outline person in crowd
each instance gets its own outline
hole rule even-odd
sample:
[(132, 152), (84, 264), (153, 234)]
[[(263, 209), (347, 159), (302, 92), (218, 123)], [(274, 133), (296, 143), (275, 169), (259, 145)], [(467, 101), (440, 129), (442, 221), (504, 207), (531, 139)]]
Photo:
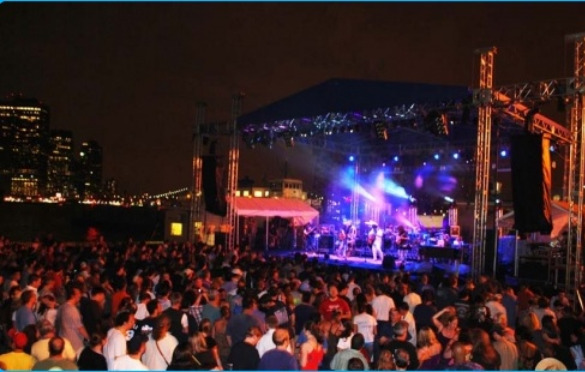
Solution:
[(244, 371), (257, 370), (259, 365), (260, 359), (256, 346), (262, 335), (260, 328), (257, 326), (251, 326), (246, 332), (243, 340), (233, 345), (230, 352), (227, 365), (231, 365), (233, 370), (240, 370)]
[(115, 318), (114, 326), (107, 332), (107, 341), (103, 349), (104, 353), (109, 369), (113, 368), (113, 364), (116, 359), (127, 354), (127, 332), (133, 328), (135, 324), (134, 314), (126, 311), (118, 313)]
[(499, 370), (501, 365), (501, 359), (500, 355), (491, 343), (489, 334), (484, 330), (480, 328), (475, 328), (470, 330), (469, 336), (473, 347), (472, 350), (472, 360), (482, 366), (486, 370), (490, 370), (492, 371)]
[(428, 289), (424, 289), (421, 294), (421, 304), (417, 305), (414, 310), (413, 315), (415, 319), (415, 323), (416, 329), (421, 329), (424, 327), (434, 327), (433, 320), (432, 322), (433, 315), (437, 313), (437, 309), (434, 303), (434, 292)]
[(231, 346), (228, 339), (227, 332), (227, 325), (231, 316), (229, 305), (225, 304), (220, 307), (220, 312), (221, 316), (213, 325), (212, 332), (212, 336), (215, 340), (217, 344), (219, 356), (220, 356), (221, 364), (223, 366), (227, 365), (230, 352)]
[(101, 334), (97, 333), (93, 333), (90, 338), (88, 345), (82, 350), (77, 360), (77, 365), (79, 370), (100, 371), (105, 371), (108, 369), (106, 360), (103, 354), (103, 348), (105, 341)]
[(473, 361), (472, 360), (472, 351), (473, 347), (470, 343), (462, 341), (455, 341), (450, 347), (449, 354), (453, 356), (450, 360), (450, 364), (445, 368), (448, 370), (465, 370), (478, 371), (485, 370), (483, 366)]
[(127, 353), (116, 358), (109, 370), (116, 371), (145, 371), (150, 369), (146, 365), (142, 363), (141, 358), (145, 351), (146, 337), (137, 332), (127, 343)]
[(274, 349), (276, 346), (273, 340), (273, 335), (275, 331), (278, 326), (278, 319), (273, 315), (266, 317), (266, 323), (268, 330), (260, 339), (256, 346), (256, 348), (258, 351), (260, 358), (269, 350)]
[(220, 369), (217, 363), (217, 359), (216, 359), (211, 347), (213, 344), (208, 343), (208, 340), (206, 336), (203, 332), (200, 332), (190, 338), (190, 341), (192, 345), (194, 358), (201, 364), (201, 369), (207, 370), (211, 370)]
[(438, 330), (437, 337), (442, 346), (442, 349), (445, 350), (450, 342), (451, 344), (458, 339), (460, 330), (458, 326), (458, 318), (453, 307), (446, 307), (441, 310), (434, 315), (432, 319), (435, 327)]
[(519, 356), (517, 347), (515, 343), (509, 340), (506, 336), (506, 331), (504, 327), (500, 324), (494, 324), (491, 333), (491, 340), (494, 348), (500, 356), (501, 360), (500, 370), (518, 370), (518, 364)]
[[(205, 318), (200, 322), (197, 337), (202, 338), (198, 343), (202, 352), (208, 351), (212, 357), (214, 362), (214, 366), (210, 368), (224, 369), (219, 352), (218, 344), (212, 335), (212, 325), (211, 320)], [(209, 362), (208, 366), (212, 364)]]
[[(38, 323), (38, 328), (40, 335), (40, 339), (33, 344), (31, 348), (31, 355), (38, 361), (42, 361), (50, 357), (49, 348), (49, 343), (51, 339), (56, 336), (55, 329), (49, 320), (43, 320)], [(63, 349), (61, 354), (62, 358), (73, 361), (75, 361), (77, 356), (69, 340), (65, 339), (62, 339), (64, 344)]]
[(352, 358), (356, 358), (360, 359), (363, 363), (366, 370), (369, 370), (369, 363), (360, 350), (364, 347), (365, 343), (364, 338), (360, 333), (356, 333), (352, 338), (351, 343), (351, 347), (347, 349), (337, 352), (331, 361), (330, 366), (332, 370), (348, 370), (348, 363)]
[(100, 286), (96, 286), (90, 290), (90, 296), (81, 298), (79, 308), (82, 318), (83, 324), (88, 334), (99, 333), (103, 333), (107, 332), (105, 321), (106, 290)]
[(22, 332), (26, 326), (32, 324), (36, 324), (37, 319), (34, 310), (36, 306), (37, 302), (37, 296), (36, 291), (29, 289), (22, 292), (21, 297), (21, 305), (18, 309), (15, 314), (15, 325), (17, 331)]
[(322, 302), (319, 307), (319, 312), (323, 318), (327, 320), (331, 320), (334, 312), (338, 313), (341, 319), (351, 319), (351, 311), (349, 306), (346, 301), (345, 301), (338, 296), (339, 293), (338, 288), (336, 283), (331, 282), (328, 286), (329, 297)]
[(79, 370), (76, 364), (73, 360), (65, 358), (63, 354), (65, 346), (65, 342), (63, 338), (57, 336), (53, 336), (48, 343), (48, 347), (49, 357), (43, 360), (37, 362), (32, 368), (32, 370), (48, 371), (51, 370)]
[(178, 344), (173, 353), (172, 359), (167, 369), (168, 370), (183, 371), (194, 370), (198, 370), (202, 369), (202, 363), (194, 356), (193, 349), (191, 342), (184, 342)]
[(397, 349), (403, 349), (407, 351), (409, 355), (408, 361), (409, 361), (407, 369), (410, 370), (416, 370), (419, 366), (419, 362), (417, 354), (417, 348), (408, 341), (410, 336), (408, 330), (409, 325), (408, 322), (402, 320), (394, 325), (393, 330), (393, 339), (386, 345), (381, 348), (390, 350), (395, 357)]
[(84, 340), (89, 339), (89, 335), (83, 324), (80, 312), (77, 307), (80, 302), (84, 292), (83, 284), (76, 281), (72, 281), (67, 284), (66, 289), (67, 301), (59, 307), (56, 319), (56, 327), (59, 336), (70, 341), (77, 354), (84, 346)]
[(146, 311), (148, 312), (148, 316), (143, 319), (136, 322), (136, 327), (137, 331), (142, 333), (145, 336), (150, 336), (156, 325), (157, 320), (162, 313), (162, 307), (160, 303), (157, 299), (150, 299), (146, 305)]
[(0, 363), (3, 364), (6, 370), (14, 370), (19, 371), (30, 370), (36, 362), (35, 358), (24, 351), (24, 349), (28, 341), (27, 336), (23, 333), (14, 330), (9, 336), (11, 337), (11, 341), (12, 351), (0, 355)]
[(163, 312), (163, 314), (157, 318), (156, 325), (146, 343), (145, 349), (143, 352), (142, 360), (147, 367), (152, 370), (165, 370), (168, 366), (172, 358), (173, 352), (178, 343), (177, 339), (170, 332), (171, 326), (171, 320), (168, 315)]
[(226, 330), (228, 340), (230, 345), (234, 345), (244, 340), (250, 327), (255, 326), (261, 329), (263, 328), (257, 318), (252, 315), (254, 311), (258, 308), (258, 300), (253, 296), (246, 296), (243, 300), (243, 312), (233, 316), (229, 319)]
[(300, 348), (299, 365), (302, 370), (318, 370), (324, 357), (324, 350), (323, 346), (324, 338), (319, 328), (319, 324), (313, 321), (309, 321), (305, 324), (304, 331), (305, 341), (301, 344)]
[(170, 319), (170, 333), (175, 337), (178, 342), (182, 342), (187, 341), (189, 332), (189, 321), (186, 313), (181, 310), (181, 305), (183, 297), (181, 293), (177, 292), (172, 292), (169, 298), (172, 306), (162, 312)]
[(417, 357), (419, 361), (421, 370), (433, 370), (438, 368), (441, 362), (442, 345), (437, 339), (435, 333), (431, 327), (426, 326), (419, 330), (417, 340)]
[(304, 330), (304, 326), (308, 321), (318, 319), (319, 315), (318, 311), (315, 307), (311, 305), (312, 293), (308, 291), (304, 291), (301, 295), (301, 303), (294, 308), (295, 328), (295, 333), (298, 337)]
[(289, 330), (280, 328), (275, 330), (273, 337), (273, 341), (276, 346), (275, 348), (268, 351), (262, 356), (258, 365), (258, 370), (290, 370), (294, 371), (299, 369), (298, 363), (293, 354), (289, 351), (290, 345), (290, 339)]
[(374, 347), (374, 343), (375, 337), (377, 333), (377, 322), (376, 318), (366, 312), (367, 306), (365, 303), (361, 303), (358, 308), (359, 313), (353, 317), (354, 333), (361, 333), (364, 337), (365, 347), (368, 352), (370, 356), (373, 356)]
[(396, 366), (394, 362), (394, 358), (390, 350), (382, 350), (380, 353), (377, 364), (377, 370), (382, 371), (395, 370)]

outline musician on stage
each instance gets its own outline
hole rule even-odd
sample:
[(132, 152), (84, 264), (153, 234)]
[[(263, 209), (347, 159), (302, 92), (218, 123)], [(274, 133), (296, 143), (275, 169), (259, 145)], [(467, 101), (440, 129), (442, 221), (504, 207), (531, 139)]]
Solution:
[(306, 224), (303, 233), (304, 231), (305, 243), (305, 247), (306, 251), (316, 251), (317, 249), (315, 239), (315, 232), (316, 228), (311, 225), (313, 224), (310, 223)]
[(380, 260), (383, 260), (384, 256), (382, 249), (383, 239), (383, 233), (384, 235), (383, 229), (379, 229), (377, 223), (373, 222), (372, 227), (368, 234), (368, 243), (371, 244), (373, 259), (375, 262), (380, 256)]
[(397, 247), (398, 254), (400, 261), (405, 261), (406, 251), (409, 248), (408, 243), (409, 239), (408, 234), (405, 228), (401, 225), (397, 227), (396, 244), (396, 249)]
[(357, 229), (353, 222), (354, 221), (349, 221), (346, 230), (346, 245), (345, 258), (350, 257), (355, 247), (355, 243), (357, 238)]

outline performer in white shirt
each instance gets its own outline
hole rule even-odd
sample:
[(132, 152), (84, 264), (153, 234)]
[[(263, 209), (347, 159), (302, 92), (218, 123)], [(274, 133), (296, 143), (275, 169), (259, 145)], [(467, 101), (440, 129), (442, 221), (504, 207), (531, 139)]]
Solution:
[(368, 242), (371, 243), (372, 252), (374, 261), (378, 260), (378, 255), (380, 260), (383, 260), (384, 255), (382, 250), (383, 236), (383, 230), (379, 229), (377, 223), (372, 223), (372, 227), (368, 234)]

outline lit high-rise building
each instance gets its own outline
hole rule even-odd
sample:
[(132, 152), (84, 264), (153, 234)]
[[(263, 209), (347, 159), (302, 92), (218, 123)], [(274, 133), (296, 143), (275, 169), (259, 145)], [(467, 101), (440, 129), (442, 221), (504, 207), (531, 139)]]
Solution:
[(102, 148), (96, 141), (90, 140), (82, 143), (80, 152), (79, 153), (79, 161), (80, 193), (84, 198), (93, 197), (97, 197), (101, 195), (102, 191), (102, 175), (103, 161)]
[(0, 179), (0, 191), (16, 196), (36, 196), (44, 192), (47, 179), (47, 161), (49, 130), (49, 109), (35, 99), (28, 99), (18, 96), (14, 96), (0, 101)]
[(50, 138), (50, 151), (48, 157), (47, 195), (53, 196), (59, 193), (64, 197), (75, 197), (75, 192), (73, 185), (73, 160), (74, 156), (73, 143), (73, 135), (71, 131), (63, 130), (52, 130)]

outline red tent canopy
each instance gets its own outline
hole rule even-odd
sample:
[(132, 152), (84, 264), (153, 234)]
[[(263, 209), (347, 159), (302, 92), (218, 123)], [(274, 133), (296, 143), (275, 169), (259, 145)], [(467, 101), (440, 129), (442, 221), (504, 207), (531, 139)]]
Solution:
[(295, 226), (299, 226), (304, 225), (312, 220), (319, 215), (318, 211), (313, 208), (305, 201), (299, 199), (267, 198), (257, 198), (235, 197), (235, 206), (236, 214), (240, 216), (275, 217), (288, 218), (292, 218)]

